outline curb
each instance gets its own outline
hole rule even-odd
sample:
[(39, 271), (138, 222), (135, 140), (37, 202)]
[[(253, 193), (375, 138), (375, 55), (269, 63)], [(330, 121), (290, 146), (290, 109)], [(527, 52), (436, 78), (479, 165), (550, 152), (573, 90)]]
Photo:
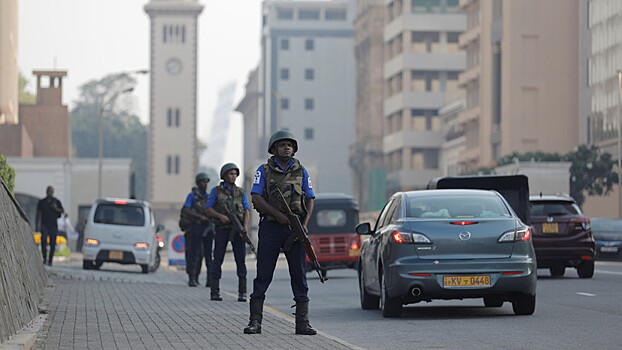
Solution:
[(30, 324), (23, 328), (19, 331), (7, 341), (4, 345), (0, 345), (0, 349), (5, 350), (27, 350), (32, 349), (36, 341), (39, 330), (43, 326), (44, 322), (47, 318), (47, 314), (39, 314)]

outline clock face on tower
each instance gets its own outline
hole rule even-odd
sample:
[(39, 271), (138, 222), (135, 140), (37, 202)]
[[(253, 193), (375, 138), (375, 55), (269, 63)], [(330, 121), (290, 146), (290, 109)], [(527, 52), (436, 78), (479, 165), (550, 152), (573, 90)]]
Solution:
[(166, 69), (168, 73), (172, 75), (176, 75), (180, 73), (182, 69), (182, 62), (177, 58), (171, 58), (166, 61)]

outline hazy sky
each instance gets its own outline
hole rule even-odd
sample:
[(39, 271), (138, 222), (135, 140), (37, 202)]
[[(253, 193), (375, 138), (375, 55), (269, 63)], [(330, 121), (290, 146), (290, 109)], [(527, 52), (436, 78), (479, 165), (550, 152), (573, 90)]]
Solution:
[[(110, 73), (149, 68), (149, 18), (142, 8), (149, 0), (19, 0), (19, 31), (18, 35), (19, 69), (30, 81), (29, 90), (34, 91), (36, 82), (32, 74), (32, 69), (64, 69), (68, 71), (63, 87), (63, 101), (71, 108), (79, 96), (79, 86), (90, 80), (98, 79)], [(241, 99), (248, 73), (259, 62), (260, 42), (260, 17), (261, 0), (198, 0), (205, 7), (199, 18), (198, 92), (198, 136), (205, 141), (215, 108), (218, 90), (231, 81), (237, 82), (235, 103)], [(137, 76), (138, 83), (135, 90), (137, 113), (144, 124), (148, 121), (148, 100), (149, 82), (147, 76)], [(231, 126), (239, 126), (239, 113), (235, 112)]]

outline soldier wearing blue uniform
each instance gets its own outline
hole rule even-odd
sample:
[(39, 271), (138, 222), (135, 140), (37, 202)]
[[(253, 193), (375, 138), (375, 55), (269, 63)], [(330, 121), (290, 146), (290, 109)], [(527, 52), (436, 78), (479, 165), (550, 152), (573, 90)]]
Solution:
[(182, 211), (191, 221), (191, 225), (189, 231), (189, 242), (186, 242), (186, 248), (188, 251), (188, 261), (186, 261), (187, 268), (186, 269), (189, 276), (189, 280), (188, 285), (195, 288), (198, 284), (198, 275), (197, 271), (200, 266), (196, 266), (201, 263), (200, 259), (201, 248), (203, 248), (203, 253), (207, 270), (207, 278), (209, 283), (209, 275), (212, 258), (212, 250), (213, 234), (210, 229), (213, 225), (208, 217), (205, 209), (208, 197), (206, 192), (209, 180), (207, 173), (198, 173), (195, 178), (196, 186), (188, 195), (185, 202)]
[(238, 301), (246, 302), (247, 284), (247, 271), (245, 263), (246, 249), (244, 240), (240, 234), (231, 235), (233, 227), (227, 214), (226, 209), (237, 217), (247, 232), (250, 215), (250, 207), (243, 189), (234, 185), (239, 173), (239, 169), (234, 163), (227, 163), (220, 169), (220, 176), (223, 181), (218, 186), (213, 188), (207, 201), (207, 214), (217, 219), (216, 223), (214, 253), (211, 269), (211, 300), (221, 301), (219, 282), (222, 272), (221, 267), (224, 259), (227, 243), (231, 239), (238, 278)]
[[(313, 209), (315, 195), (312, 189), (312, 184), (308, 173), (298, 160), (293, 157), (298, 149), (297, 141), (289, 131), (279, 130), (270, 137), (268, 152), (273, 155), (268, 161), (257, 169), (251, 191), (253, 204), (262, 217), (259, 226), (259, 240), (257, 250), (257, 276), (254, 280), (250, 303), (250, 323), (243, 329), (246, 334), (261, 334), (262, 311), (266, 292), (272, 280), (279, 254), (284, 243), (292, 234), (285, 211), (278, 199), (277, 188), (282, 192), (292, 211), (299, 216), (305, 232)], [(318, 332), (309, 325), (308, 311), (309, 307), (308, 288), (305, 271), (305, 251), (299, 242), (295, 242), (285, 254), (287, 260), (296, 309), (296, 334), (314, 335)]]

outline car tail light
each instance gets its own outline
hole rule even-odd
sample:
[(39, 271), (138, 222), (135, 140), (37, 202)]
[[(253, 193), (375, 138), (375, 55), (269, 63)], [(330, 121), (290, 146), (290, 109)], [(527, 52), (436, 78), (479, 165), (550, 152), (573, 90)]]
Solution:
[(350, 247), (351, 250), (358, 250), (359, 248), (358, 244), (356, 243), (352, 243)]
[(99, 245), (99, 241), (96, 239), (87, 239), (86, 241), (86, 245), (95, 246)]
[(148, 244), (144, 242), (139, 242), (135, 244), (135, 247), (138, 249), (146, 249), (148, 248)]
[(393, 240), (398, 243), (410, 243), (429, 244), (433, 243), (424, 235), (417, 233), (407, 233), (396, 231), (392, 235)]
[(424, 277), (431, 276), (431, 274), (429, 273), (409, 273), (410, 276)]
[(589, 230), (591, 227), (590, 223), (590, 219), (585, 217), (579, 217), (575, 218), (571, 218), (570, 222), (575, 224), (575, 230)]
[(517, 230), (512, 230), (504, 233), (498, 240), (498, 242), (509, 242), (526, 241), (530, 240), (531, 236), (531, 232), (529, 228), (525, 227)]
[(594, 257), (587, 255), (581, 256), (581, 259), (584, 260), (592, 260), (593, 258)]
[(459, 221), (455, 222), (451, 222), (451, 224), (456, 225), (471, 225), (476, 224), (479, 222), (471, 221)]
[(124, 205), (128, 203), (127, 202), (126, 200), (115, 200), (114, 203), (116, 204), (120, 204)]
[(506, 275), (516, 275), (524, 273), (521, 271), (512, 271), (510, 272), (504, 272), (501, 274)]

